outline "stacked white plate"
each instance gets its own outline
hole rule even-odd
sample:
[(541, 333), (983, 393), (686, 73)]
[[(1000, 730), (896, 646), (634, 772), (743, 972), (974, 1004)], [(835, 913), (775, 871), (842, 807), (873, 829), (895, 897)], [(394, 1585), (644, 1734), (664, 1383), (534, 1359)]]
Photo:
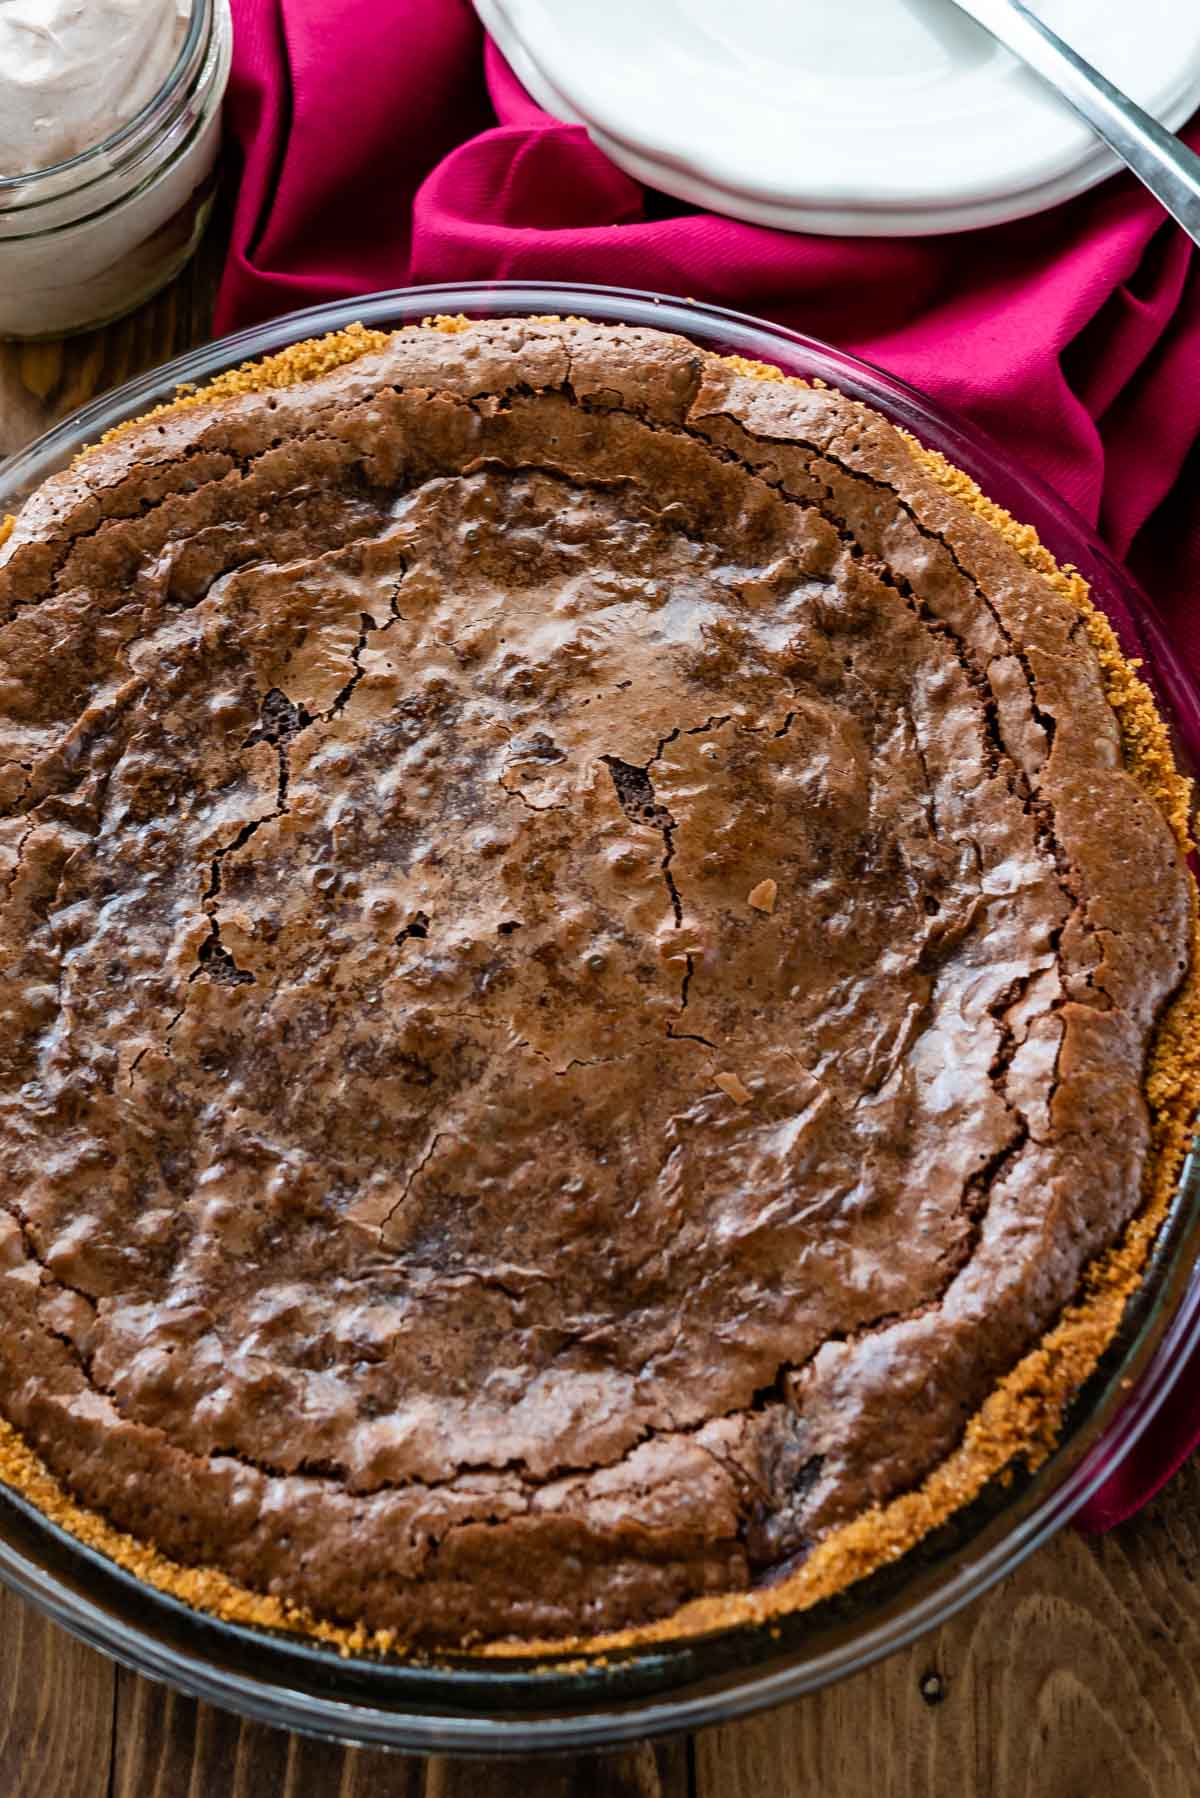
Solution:
[[(826, 234), (904, 235), (958, 231), (1035, 213), (1096, 185), (1120, 165), (1063, 103), (947, 0), (475, 0), (477, 11), (518, 75), (541, 106), (560, 119), (583, 123), (598, 146), (638, 180), (678, 198), (752, 222)], [(1200, 0), (1032, 0), (1045, 20), (1132, 97), (1175, 130), (1200, 106)]]

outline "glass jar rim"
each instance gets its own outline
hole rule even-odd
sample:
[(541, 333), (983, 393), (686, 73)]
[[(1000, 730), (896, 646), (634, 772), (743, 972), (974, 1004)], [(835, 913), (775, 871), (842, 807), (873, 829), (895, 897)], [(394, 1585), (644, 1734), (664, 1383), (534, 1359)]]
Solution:
[[(194, 67), (202, 62), (211, 31), (215, 0), (193, 0), (186, 30), (175, 60), (159, 88), (131, 118), (93, 145), (53, 164), (0, 178), (0, 212), (24, 209), (79, 190), (111, 174), (117, 165), (135, 155), (174, 120), (182, 89)], [(63, 186), (62, 177), (77, 173), (80, 177)], [(49, 189), (43, 196), (35, 191), (42, 183)]]

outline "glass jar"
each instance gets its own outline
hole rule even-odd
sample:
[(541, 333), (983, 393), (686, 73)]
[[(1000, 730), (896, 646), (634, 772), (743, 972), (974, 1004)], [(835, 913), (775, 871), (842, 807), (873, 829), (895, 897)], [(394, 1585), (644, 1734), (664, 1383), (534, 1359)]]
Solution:
[(221, 104), (228, 78), (233, 41), (229, 0), (194, 0), (184, 40), (171, 70), (159, 91), (136, 116), (96, 145), (51, 167), (0, 180), (0, 337), (27, 339), (62, 335), (102, 325), (129, 312), (163, 287), (187, 263), (207, 224), (215, 190)]

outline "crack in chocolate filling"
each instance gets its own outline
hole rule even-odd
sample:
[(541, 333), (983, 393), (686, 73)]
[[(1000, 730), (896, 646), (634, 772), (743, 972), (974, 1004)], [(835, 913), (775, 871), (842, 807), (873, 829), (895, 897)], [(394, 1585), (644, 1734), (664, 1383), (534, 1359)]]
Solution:
[(1123, 769), (1118, 729), (1077, 614), (974, 514), (934, 486), (887, 423), (836, 393), (755, 381), (677, 337), (576, 323), (517, 322), (399, 333), (385, 349), (289, 390), (222, 400), (142, 424), (43, 487), (0, 552), (0, 765), (15, 768), (0, 826), (0, 1407), (75, 1494), (125, 1529), (319, 1613), (429, 1642), (592, 1631), (662, 1617), (690, 1597), (780, 1580), (824, 1531), (914, 1485), (956, 1445), (967, 1417), (1051, 1325), (1136, 1208), (1149, 1137), (1142, 1078), (1154, 1023), (1187, 967), (1187, 884), (1170, 828)]

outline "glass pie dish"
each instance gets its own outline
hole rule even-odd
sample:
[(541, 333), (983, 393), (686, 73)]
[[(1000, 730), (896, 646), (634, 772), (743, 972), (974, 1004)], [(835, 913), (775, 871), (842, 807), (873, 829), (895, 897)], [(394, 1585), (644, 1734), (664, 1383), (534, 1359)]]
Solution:
[[(207, 1699), (287, 1728), (407, 1749), (491, 1753), (578, 1747), (701, 1726), (795, 1695), (855, 1670), (933, 1626), (993, 1583), (1071, 1516), (1130, 1450), (1165, 1397), (1200, 1329), (1200, 1285), (1194, 1269), (1200, 1234), (1200, 1158), (1192, 1156), (1117, 1339), (1073, 1405), (1056, 1452), (1037, 1472), (996, 1483), (907, 1555), (821, 1606), (762, 1624), (588, 1657), (577, 1650), (490, 1662), (460, 1654), (405, 1660), (341, 1654), (303, 1638), (232, 1624), (187, 1608), (64, 1534), (15, 1494), (0, 1497), (0, 1577), (79, 1635), (137, 1669)], [(1130, 657), (1140, 657), (1174, 726), (1181, 762), (1200, 764), (1200, 705), (1151, 608), (1080, 522), (995, 450), (900, 383), (818, 344), (731, 313), (616, 289), (501, 285), (415, 289), (313, 309), (199, 350), (86, 408), (0, 470), (0, 514), (104, 432), (171, 397), (180, 382), (198, 384), (252, 356), (359, 322), (384, 329), (442, 312), (486, 316), (559, 313), (679, 330), (708, 349), (776, 364), (789, 373), (823, 380), (874, 406), (974, 478), (989, 496), (1036, 529), (1057, 561), (1080, 569)]]

